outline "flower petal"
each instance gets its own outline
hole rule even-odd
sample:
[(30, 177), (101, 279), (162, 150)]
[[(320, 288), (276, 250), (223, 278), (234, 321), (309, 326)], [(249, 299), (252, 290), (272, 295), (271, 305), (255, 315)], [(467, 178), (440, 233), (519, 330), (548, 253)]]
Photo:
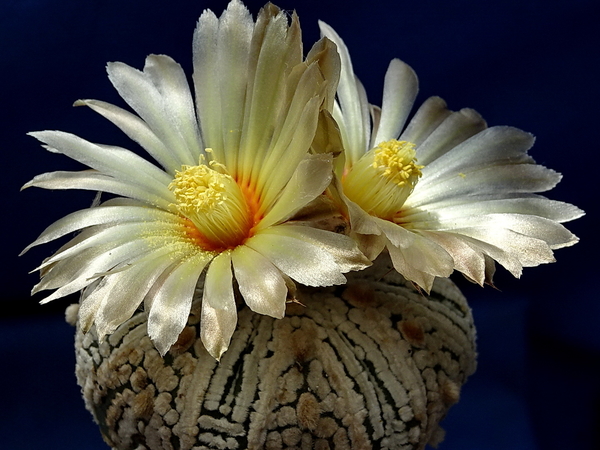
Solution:
[(170, 213), (154, 208), (143, 206), (100, 206), (92, 208), (76, 211), (58, 220), (44, 230), (36, 240), (25, 248), (21, 254), (23, 254), (33, 247), (59, 238), (65, 235), (90, 226), (113, 223), (155, 221), (153, 220), (179, 222), (180, 218)]
[(173, 195), (170, 191), (165, 191), (163, 195), (157, 195), (138, 185), (132, 183), (128, 181), (118, 180), (110, 176), (91, 170), (77, 172), (63, 171), (59, 171), (41, 174), (36, 176), (21, 188), (24, 189), (31, 187), (37, 187), (47, 189), (79, 189), (97, 191), (115, 194), (139, 200), (166, 210), (170, 209), (172, 199), (167, 199)]
[(148, 333), (160, 354), (164, 355), (176, 341), (187, 322), (191, 307), (192, 301), (198, 280), (204, 268), (211, 258), (205, 254), (199, 254), (182, 262), (173, 269), (159, 286), (157, 290), (150, 293), (147, 302), (149, 306), (148, 327)]
[(99, 337), (113, 333), (119, 325), (130, 318), (140, 305), (159, 277), (173, 262), (166, 251), (159, 251), (149, 254), (144, 258), (134, 261), (123, 270), (103, 277), (108, 282), (104, 292), (100, 292), (101, 287), (97, 288), (94, 294), (99, 295), (102, 299), (98, 306), (97, 312), (94, 316), (94, 320)]
[(434, 96), (427, 99), (419, 108), (405, 129), (397, 140), (410, 141), (418, 147), (451, 113), (447, 108), (445, 101), (439, 97)]
[(284, 221), (325, 191), (331, 180), (332, 176), (332, 157), (328, 154), (320, 154), (318, 155), (307, 155), (298, 165), (294, 173), (289, 181), (283, 189), (274, 205), (257, 226), (257, 230), (263, 229), (280, 222)]
[(412, 107), (418, 91), (418, 80), (416, 75), (412, 68), (398, 59), (393, 59), (390, 63), (385, 76), (383, 98), (381, 110), (381, 116), (376, 136), (371, 141), (370, 147), (374, 147), (380, 143), (398, 138), (404, 126)]
[(250, 45), (254, 24), (248, 9), (240, 1), (231, 1), (219, 20), (211, 10), (205, 10), (199, 20), (194, 35), (193, 45), (194, 59), (194, 82), (198, 115), (206, 146), (213, 149), (216, 160), (222, 162), (233, 172), (237, 172), (237, 151), (241, 137), (246, 99), (246, 94)]
[(357, 246), (353, 239), (345, 235), (315, 228), (297, 225), (288, 224), (277, 227), (274, 227), (268, 230), (268, 234), (292, 237), (302, 241), (311, 243), (330, 254), (334, 259), (343, 273), (356, 270), (361, 270), (371, 265), (371, 262), (359, 251)]
[(284, 316), (287, 292), (287, 287), (280, 271), (266, 258), (259, 253), (246, 246), (239, 246), (232, 253), (232, 261), (236, 279), (245, 302), (254, 312), (280, 319)]
[(263, 230), (246, 241), (246, 245), (260, 253), (272, 262), (276, 267), (296, 281), (308, 286), (326, 286), (345, 283), (346, 279), (342, 274), (342, 270), (328, 250), (314, 243), (310, 238), (303, 239), (292, 227), (280, 226)]
[[(503, 250), (518, 260), (523, 267), (533, 267), (538, 265), (555, 261), (552, 250), (547, 243), (540, 239), (523, 235), (509, 229), (498, 227), (490, 227), (488, 228), (462, 228), (453, 230), (454, 233), (470, 237), (479, 241), (486, 243)], [(503, 263), (492, 255), (489, 255), (494, 259), (504, 265)]]
[(369, 118), (369, 106), (364, 88), (353, 72), (352, 64), (348, 50), (340, 36), (326, 22), (318, 21), (319, 27), (322, 35), (328, 38), (336, 44), (341, 60), (341, 69), (338, 90), (339, 108), (334, 111), (334, 117), (339, 124), (346, 150), (346, 157), (349, 164), (356, 162), (368, 148), (370, 139), (371, 129)]
[(176, 128), (183, 144), (191, 155), (196, 164), (199, 157), (204, 151), (199, 129), (193, 101), (186, 76), (181, 66), (168, 56), (162, 55), (149, 55), (146, 59), (144, 71), (161, 96), (165, 112)]
[[(438, 158), (451, 150), (453, 151), (452, 156), (457, 151), (455, 147), (475, 135), (479, 133), (481, 138), (487, 135), (481, 133), (487, 127), (486, 123), (480, 115), (472, 109), (465, 108), (457, 112), (453, 112), (442, 121), (437, 128), (430, 133), (418, 146), (417, 153), (418, 163), (426, 166)], [(500, 130), (492, 129), (494, 133)]]
[(171, 174), (181, 167), (180, 163), (144, 121), (136, 115), (117, 106), (102, 101), (89, 99), (83, 99), (75, 102), (73, 106), (88, 106), (94, 111), (98, 113), (121, 129), (129, 138), (136, 142), (141, 146), (158, 162)]
[(417, 183), (414, 191), (407, 200), (404, 207), (409, 208), (421, 207), (434, 202), (438, 202), (455, 197), (465, 197), (492, 194), (497, 196), (509, 194), (543, 192), (551, 189), (561, 180), (561, 175), (554, 171), (538, 165), (528, 164), (517, 164), (489, 167), (467, 173), (457, 172), (453, 177), (446, 173), (444, 179), (437, 182), (430, 182), (426, 187), (421, 187), (421, 182)]
[[(194, 148), (189, 148), (185, 137), (180, 132), (179, 127), (175, 121), (175, 117), (190, 113), (181, 110), (173, 118), (169, 103), (171, 90), (167, 89), (163, 92), (152, 82), (154, 81), (148, 72), (156, 60), (152, 55), (146, 60), (146, 66), (143, 72), (119, 62), (115, 62), (107, 64), (107, 70), (110, 80), (121, 96), (140, 116), (148, 125), (153, 132), (173, 153), (181, 165), (192, 165), (197, 164), (199, 155), (196, 151), (200, 145), (200, 140)], [(190, 96), (189, 87), (185, 86), (186, 91), (179, 94), (183, 97)]]
[[(78, 253), (67, 260), (65, 267), (59, 266), (53, 269), (39, 284), (34, 287), (33, 292), (37, 292), (41, 290), (54, 288), (58, 282), (63, 280), (63, 277), (69, 277), (72, 279), (63, 284), (53, 293), (40, 302), (44, 304), (78, 291), (89, 285), (98, 275), (120, 264), (148, 251), (148, 247), (144, 242), (138, 241), (125, 241), (102, 246), (95, 252)], [(79, 269), (73, 266), (76, 262), (80, 263)], [(56, 276), (60, 277), (57, 279), (53, 278)], [(77, 256), (81, 253), (81, 257)]]
[(423, 231), (421, 234), (426, 238), (431, 240), (442, 247), (450, 254), (453, 259), (454, 269), (461, 272), (471, 280), (482, 286), (485, 281), (486, 269), (485, 256), (484, 252), (480, 249), (474, 246), (468, 241), (453, 233), (445, 232)]
[(352, 231), (356, 233), (367, 235), (380, 235), (382, 232), (375, 218), (362, 209), (361, 207), (347, 198), (342, 192), (340, 183), (338, 183), (339, 187), (340, 198), (344, 201), (346, 208), (347, 206)]
[(219, 360), (228, 347), (237, 323), (237, 313), (233, 290), (231, 264), (231, 255), (228, 251), (215, 258), (208, 269), (205, 280), (201, 314), (201, 338), (207, 350), (215, 359)]
[(427, 211), (418, 208), (402, 210), (402, 220), (410, 222), (412, 227), (421, 228), (430, 224), (433, 215), (436, 221), (443, 220), (447, 221), (459, 217), (498, 213), (523, 214), (542, 217), (561, 223), (577, 219), (585, 214), (582, 210), (568, 203), (550, 200), (542, 196), (522, 194), (516, 197), (502, 195), (497, 198), (493, 197), (479, 196), (460, 197), (446, 200), (436, 203), (427, 204)]
[(83, 250), (97, 245), (108, 244), (116, 246), (126, 243), (140, 241), (140, 244), (147, 241), (145, 236), (158, 235), (172, 231), (173, 227), (172, 223), (157, 222), (139, 223), (124, 223), (117, 225), (95, 227), (90, 235), (86, 236), (83, 240), (77, 239), (80, 235), (71, 241), (75, 243), (67, 248), (60, 250), (50, 257), (45, 260), (36, 270), (41, 269), (55, 262), (72, 256)]
[(146, 189), (150, 192), (160, 196), (168, 195), (167, 185), (171, 180), (170, 176), (149, 162), (130, 151), (116, 147), (94, 144), (72, 134), (58, 131), (42, 131), (27, 133), (46, 144), (52, 149), (103, 173), (124, 181), (132, 182)]
[(560, 248), (573, 245), (578, 242), (577, 238), (563, 226), (556, 221), (533, 215), (504, 213), (505, 214), (491, 214), (469, 215), (454, 218), (450, 220), (438, 219), (435, 224), (431, 223), (427, 229), (436, 230), (450, 230), (460, 228), (477, 228), (486, 229), (505, 228), (530, 237), (543, 240), (553, 249)]
[[(290, 179), (299, 163), (305, 156), (311, 145), (316, 130), (319, 106), (321, 102), (321, 98), (313, 97), (304, 107), (301, 115), (293, 126), (286, 120), (286, 126), (290, 134), (286, 135), (284, 141), (278, 140), (274, 145), (264, 163), (264, 167), (260, 166), (260, 173), (257, 178), (257, 192), (261, 197), (261, 204), (266, 208), (270, 207), (278, 197), (282, 189)], [(280, 157), (275, 159), (276, 154)]]
[[(268, 5), (261, 10), (257, 19), (250, 50), (250, 60), (248, 70), (248, 87), (246, 95), (247, 104), (244, 117), (242, 136), (238, 154), (239, 160), (236, 174), (239, 181), (250, 184), (256, 181), (257, 171), (262, 169), (262, 162), (273, 145), (286, 117), (293, 91), (289, 91), (290, 76), (294, 69), (302, 60), (302, 52), (298, 19), (294, 13), (290, 26), (288, 23), (288, 16), (273, 5)], [(260, 191), (262, 186), (251, 186)], [(304, 147), (308, 150), (310, 143)]]
[(430, 292), (434, 282), (435, 276), (427, 272), (417, 269), (410, 264), (410, 255), (405, 255), (406, 250), (410, 251), (413, 249), (402, 249), (389, 244), (385, 246), (387, 247), (394, 269), (409, 281), (414, 283), (423, 289), (428, 293)]
[[(473, 170), (501, 165), (531, 164), (535, 162), (527, 153), (535, 141), (532, 135), (512, 127), (494, 127), (483, 130), (449, 151), (443, 149), (449, 145), (441, 138), (441, 148), (438, 152), (446, 151), (443, 155), (429, 163), (429, 159), (435, 157), (430, 149), (425, 149), (431, 153), (418, 161), (423, 164), (427, 164), (423, 171), (423, 178), (419, 183), (425, 185), (444, 178), (447, 173), (451, 176), (459, 172), (466, 175)], [(451, 140), (453, 138), (464, 139), (463, 135), (455, 132), (445, 137)], [(436, 136), (435, 131), (430, 137), (432, 139)], [(452, 115), (445, 122), (452, 120)], [(427, 145), (427, 139), (422, 145)]]
[(434, 276), (447, 277), (454, 271), (454, 263), (453, 259), (444, 248), (420, 235), (409, 231), (398, 225), (381, 219), (375, 219), (389, 242), (387, 247), (395, 267), (402, 275), (418, 284), (429, 292)]
[(374, 261), (381, 253), (385, 249), (386, 245), (386, 239), (384, 234), (377, 235), (371, 234), (364, 234), (352, 233), (351, 235), (356, 242), (360, 251), (365, 255), (368, 260)]

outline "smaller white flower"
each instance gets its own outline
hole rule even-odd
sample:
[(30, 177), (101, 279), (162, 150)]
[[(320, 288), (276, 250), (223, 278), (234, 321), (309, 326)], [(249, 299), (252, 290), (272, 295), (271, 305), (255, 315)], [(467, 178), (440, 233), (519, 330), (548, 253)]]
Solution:
[(494, 259), (518, 278), (524, 268), (554, 261), (553, 250), (574, 244), (579, 240), (560, 223), (581, 217), (584, 212), (572, 205), (551, 200), (536, 194), (553, 188), (560, 181), (561, 175), (536, 163), (527, 153), (535, 141), (532, 135), (511, 127), (487, 127), (485, 121), (472, 109), (450, 112), (439, 97), (429, 98), (418, 110), (410, 122), (406, 123), (418, 90), (417, 76), (409, 66), (397, 59), (392, 60), (385, 77), (382, 108), (370, 105), (363, 87), (354, 74), (348, 50), (339, 35), (325, 23), (320, 22), (321, 33), (337, 45), (342, 64), (333, 117), (339, 125), (345, 155), (336, 165), (337, 184), (330, 192), (347, 211), (353, 231), (365, 254), (373, 260), (386, 247), (395, 269), (408, 279), (429, 291), (436, 277), (448, 277), (455, 269), (479, 284), (492, 282)]

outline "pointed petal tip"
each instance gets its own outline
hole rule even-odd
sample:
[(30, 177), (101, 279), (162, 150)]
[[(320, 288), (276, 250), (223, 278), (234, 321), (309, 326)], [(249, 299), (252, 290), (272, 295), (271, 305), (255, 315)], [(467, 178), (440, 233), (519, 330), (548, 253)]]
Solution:
[(213, 357), (219, 363), (223, 355), (228, 349), (228, 345), (225, 345), (222, 343), (215, 342), (211, 343), (207, 342), (202, 338), (202, 342), (206, 350), (212, 358)]
[(161, 357), (164, 357), (168, 351), (169, 351), (172, 346), (174, 342), (170, 343), (165, 341), (163, 337), (163, 339), (161, 339), (157, 336), (152, 336), (150, 332), (149, 334), (149, 338), (150, 337), (156, 349), (159, 353)]
[(214, 355), (211, 351), (210, 353), (213, 358), (218, 362), (220, 363), (221, 359), (223, 355), (227, 349), (225, 349), (227, 348), (223, 349), (217, 354), (215, 353)]
[(33, 184), (33, 180), (31, 180), (27, 182), (20, 188), (20, 192), (21, 192), (26, 189), (31, 187), (35, 184)]
[(26, 135), (32, 137), (36, 139), (41, 140), (38, 136), (39, 136), (45, 131), (30, 131), (32, 132), (27, 132)]
[[(572, 209), (570, 216), (564, 220), (559, 221), (562, 222), (567, 222), (578, 219), (586, 215), (586, 212), (583, 210), (574, 205), (569, 205), (573, 208)], [(575, 235), (575, 239), (579, 240)]]
[[(45, 305), (55, 299), (50, 297), (52, 296), (50, 296), (46, 298), (41, 300), (39, 303), (41, 305)], [(32, 294), (34, 294), (33, 290), (32, 289)]]
[(77, 316), (77, 322), (78, 320), (81, 331), (85, 334), (87, 334), (91, 328), (91, 327), (93, 324), (93, 320), (89, 320), (89, 319), (84, 322), (83, 323), (80, 319), (79, 310)]
[(93, 103), (93, 100), (87, 99), (79, 99), (75, 101), (72, 106), (74, 107), (85, 106), (89, 106), (92, 101)]

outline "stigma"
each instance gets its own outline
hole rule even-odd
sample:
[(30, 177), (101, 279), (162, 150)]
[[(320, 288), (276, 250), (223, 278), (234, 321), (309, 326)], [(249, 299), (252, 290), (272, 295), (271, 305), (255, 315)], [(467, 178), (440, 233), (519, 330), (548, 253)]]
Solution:
[(390, 140), (381, 143), (363, 155), (349, 170), (342, 180), (345, 195), (369, 214), (388, 220), (393, 220), (394, 216), (400, 211), (407, 198), (412, 192), (422, 174), (421, 169), (425, 166), (417, 165), (415, 144), (407, 141)]

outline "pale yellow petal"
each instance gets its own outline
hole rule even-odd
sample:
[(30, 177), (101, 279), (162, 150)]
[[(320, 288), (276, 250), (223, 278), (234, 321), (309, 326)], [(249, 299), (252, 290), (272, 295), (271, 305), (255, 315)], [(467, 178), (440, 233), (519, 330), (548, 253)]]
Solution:
[(284, 316), (287, 293), (288, 289), (280, 271), (266, 258), (248, 246), (238, 246), (232, 253), (232, 261), (240, 292), (246, 304), (255, 312), (280, 319)]
[(308, 155), (300, 162), (291, 178), (281, 192), (276, 202), (257, 226), (257, 230), (263, 229), (287, 219), (318, 196), (323, 193), (331, 181), (332, 175), (332, 159), (330, 155), (326, 154)]
[(206, 349), (215, 359), (219, 360), (228, 347), (237, 323), (237, 313), (233, 289), (233, 282), (231, 264), (231, 255), (228, 251), (216, 257), (208, 268), (204, 285), (201, 315), (201, 339)]

